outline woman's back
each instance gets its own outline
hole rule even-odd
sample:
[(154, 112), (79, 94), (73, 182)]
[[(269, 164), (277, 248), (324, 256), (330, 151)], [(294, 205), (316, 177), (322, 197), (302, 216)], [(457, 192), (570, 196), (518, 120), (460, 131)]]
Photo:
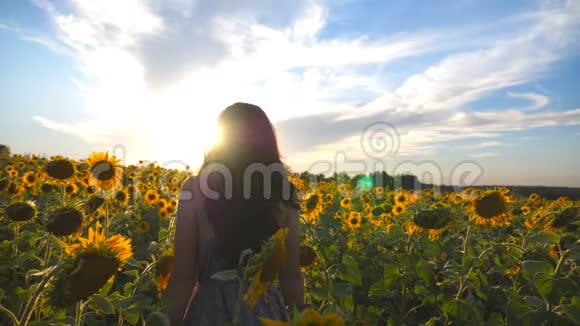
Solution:
[[(205, 210), (203, 195), (199, 193), (198, 187), (194, 186), (191, 191), (194, 195), (194, 210), (192, 214), (197, 226), (198, 239), (198, 250), (197, 257), (198, 265), (196, 289), (188, 311), (186, 325), (224, 325), (232, 322), (234, 315), (234, 309), (237, 299), (239, 284), (238, 280), (226, 281), (215, 280), (210, 277), (218, 272), (235, 268), (238, 266), (232, 266), (230, 258), (222, 255), (223, 240), (217, 238)], [(260, 325), (258, 317), (264, 317), (276, 320), (287, 320), (282, 296), (279, 290), (271, 286), (266, 298), (262, 297), (253, 309), (244, 304), (241, 310), (240, 318), (243, 325)], [(281, 214), (277, 219), (281, 222), (281, 227), (286, 227)], [(193, 177), (188, 183), (195, 185), (198, 180)]]
[[(197, 325), (217, 325), (230, 323), (233, 317), (233, 305), (237, 298), (239, 285), (235, 281), (227, 282), (212, 280), (211, 276), (216, 272), (236, 268), (240, 253), (247, 248), (257, 251), (261, 244), (281, 228), (288, 228), (285, 263), (279, 274), (280, 286), (286, 304), (299, 304), (303, 302), (303, 283), (299, 263), (299, 217), (295, 191), (288, 179), (288, 173), (281, 160), (274, 130), (267, 116), (258, 106), (242, 103), (236, 103), (220, 113), (219, 124), (222, 129), (221, 142), (208, 151), (198, 177), (191, 178), (184, 184), (177, 211), (175, 241), (175, 262), (168, 289), (172, 302), (170, 315), (173, 321), (179, 323), (189, 305), (188, 317), (191, 323)], [(249, 325), (258, 324), (257, 317), (265, 317), (276, 320), (285, 320), (284, 304), (279, 291), (271, 288), (266, 298), (261, 298), (251, 312), (245, 305), (242, 309), (242, 320)]]

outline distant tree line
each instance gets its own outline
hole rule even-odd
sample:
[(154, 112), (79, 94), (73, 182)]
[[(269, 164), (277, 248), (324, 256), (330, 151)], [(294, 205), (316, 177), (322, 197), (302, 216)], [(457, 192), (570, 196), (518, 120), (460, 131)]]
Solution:
[[(314, 182), (336, 180), (340, 182), (348, 182), (354, 186), (359, 185), (375, 186), (387, 188), (393, 190), (399, 189), (410, 190), (408, 191), (434, 188), (438, 189), (442, 192), (462, 191), (464, 187), (447, 185), (437, 185), (421, 183), (415, 175), (408, 174), (394, 175), (390, 175), (384, 171), (380, 171), (367, 174), (359, 174), (351, 176), (344, 172), (335, 173), (331, 176), (326, 176), (322, 174), (312, 174), (308, 172), (303, 172), (299, 175), (304, 179)], [(554, 199), (565, 196), (573, 200), (580, 200), (580, 188), (541, 186), (502, 186), (511, 190), (512, 194), (522, 197), (527, 197), (533, 193), (536, 193), (548, 199)], [(9, 146), (0, 144), (0, 160), (9, 160), (11, 153)], [(479, 185), (472, 188), (485, 189), (498, 187), (500, 185)]]
[[(311, 174), (308, 172), (303, 172), (299, 175), (304, 179), (309, 180), (314, 182), (336, 180), (340, 182), (348, 182), (354, 186), (368, 183), (373, 186), (385, 187), (392, 190), (401, 189), (410, 191), (434, 188), (438, 189), (442, 192), (462, 191), (465, 187), (446, 185), (437, 185), (424, 183), (420, 182), (416, 176), (411, 174), (391, 175), (383, 171), (366, 174), (359, 174), (351, 176), (343, 172), (339, 173), (335, 173), (331, 176), (325, 176), (322, 174)], [(580, 200), (580, 188), (549, 186), (516, 186), (494, 185), (478, 185), (471, 188), (483, 189), (487, 189), (499, 187), (504, 187), (510, 189), (512, 194), (521, 197), (527, 197), (534, 193), (548, 199), (555, 199), (561, 197), (567, 197), (573, 200)]]

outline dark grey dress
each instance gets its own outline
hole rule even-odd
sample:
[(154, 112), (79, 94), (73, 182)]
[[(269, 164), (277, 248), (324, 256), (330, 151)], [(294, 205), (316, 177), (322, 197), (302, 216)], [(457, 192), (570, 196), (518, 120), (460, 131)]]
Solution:
[[(215, 245), (211, 244), (206, 248), (209, 248), (206, 253), (201, 253), (201, 266), (199, 279), (196, 291), (187, 316), (186, 325), (198, 325), (202, 326), (217, 325), (230, 325), (233, 319), (235, 306), (237, 299), (239, 282), (237, 280), (225, 281), (210, 279), (211, 276), (217, 272), (230, 269), (232, 268), (216, 255)], [(276, 288), (270, 285), (266, 299), (262, 295), (253, 310), (250, 310), (248, 306), (244, 303), (241, 308), (240, 318), (243, 325), (255, 326), (262, 325), (258, 318), (263, 317), (275, 320), (284, 321), (288, 318), (280, 291)]]

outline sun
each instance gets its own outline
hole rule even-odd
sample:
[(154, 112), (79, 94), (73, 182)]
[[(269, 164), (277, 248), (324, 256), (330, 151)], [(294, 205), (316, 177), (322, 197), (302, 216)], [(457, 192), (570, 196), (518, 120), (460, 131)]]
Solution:
[(215, 146), (219, 145), (221, 143), (223, 134), (222, 127), (218, 124), (213, 124), (213, 127), (208, 128), (207, 136), (208, 134), (208, 136), (205, 142), (205, 150), (208, 151)]
[(157, 134), (156, 132), (157, 137), (148, 137), (150, 146), (144, 146), (143, 151), (148, 151), (151, 157), (161, 165), (165, 167), (184, 169), (187, 165), (194, 171), (198, 169), (204, 161), (206, 153), (214, 146), (220, 142), (221, 137), (221, 133), (218, 127), (217, 117), (209, 114), (195, 114), (187, 112), (179, 121), (165, 125)]

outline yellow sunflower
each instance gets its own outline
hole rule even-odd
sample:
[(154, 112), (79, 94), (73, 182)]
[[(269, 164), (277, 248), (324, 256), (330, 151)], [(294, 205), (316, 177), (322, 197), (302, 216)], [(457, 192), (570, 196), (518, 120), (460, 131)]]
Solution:
[(480, 192), (480, 190), (473, 188), (466, 188), (468, 189), (464, 189), (461, 194), (463, 200), (470, 201), (474, 200), (475, 199), (479, 196)]
[(380, 196), (384, 194), (384, 188), (382, 187), (373, 187), (371, 191), (372, 191), (372, 193), (378, 196)]
[(159, 200), (159, 196), (155, 190), (151, 189), (149, 191), (148, 189), (144, 196), (145, 201), (149, 204), (152, 205), (157, 204), (155, 203)]
[(167, 286), (168, 281), (170, 276), (173, 269), (175, 255), (174, 257), (174, 251), (171, 249), (161, 255), (156, 264), (155, 281), (158, 291), (164, 290)]
[(5, 208), (3, 214), (12, 221), (19, 222), (29, 221), (36, 216), (37, 212), (35, 204), (32, 202), (16, 202), (11, 204)]
[(352, 211), (347, 215), (346, 220), (346, 225), (350, 228), (354, 229), (360, 227), (362, 222), (362, 215), (360, 212), (356, 211)]
[(115, 194), (115, 198), (116, 202), (122, 206), (123, 206), (127, 205), (129, 197), (126, 191), (120, 190)]
[[(262, 248), (259, 254), (252, 257), (249, 264), (258, 266), (257, 272), (254, 276), (250, 285), (243, 298), (250, 308), (254, 307), (261, 295), (267, 293), (267, 285), (277, 277), (280, 270), (284, 263), (286, 252), (285, 242), (289, 229), (285, 228), (283, 229), (279, 229), (272, 237)], [(252, 269), (252, 266), (247, 267)]]
[(353, 189), (352, 190), (352, 185), (351, 185), (347, 183), (343, 183), (343, 184), (338, 185), (338, 189), (339, 193), (344, 194), (342, 195), (346, 194), (351, 193)]
[(309, 195), (300, 202), (300, 207), (302, 211), (302, 215), (308, 222), (312, 223), (316, 223), (316, 219), (322, 212), (324, 208), (323, 205), (322, 195), (319, 191), (315, 191)]
[(352, 199), (348, 197), (341, 199), (340, 205), (342, 208), (346, 208), (347, 209), (351, 207), (352, 203)]
[(432, 189), (426, 189), (422, 191), (420, 197), (426, 199), (433, 199), (434, 195), (434, 190)]
[(312, 265), (316, 260), (316, 253), (312, 247), (304, 245), (303, 244), (300, 248), (300, 266), (302, 267), (306, 267)]
[(453, 220), (454, 216), (451, 210), (446, 208), (433, 208), (431, 209), (423, 210), (416, 213), (413, 219), (414, 224), (421, 227), (425, 229), (436, 230), (442, 229), (449, 225)]
[(411, 220), (410, 219), (406, 225), (406, 229), (407, 233), (408, 234), (412, 236), (417, 235), (417, 236), (422, 234), (423, 233), (425, 229), (417, 225)]
[(4, 169), (5, 172), (9, 175), (10, 175), (10, 172), (16, 169), (13, 165), (7, 165)]
[(521, 273), (522, 269), (521, 265), (519, 264), (513, 267), (506, 270), (505, 273), (506, 276), (511, 279), (512, 278), (516, 275), (520, 273)]
[(149, 232), (150, 228), (150, 224), (146, 221), (141, 221), (138, 226), (139, 231), (143, 233), (145, 233)]
[(55, 210), (49, 215), (49, 219), (46, 225), (46, 230), (56, 236), (67, 236), (78, 232), (82, 229), (83, 217), (82, 212), (73, 207), (63, 207)]
[(157, 207), (158, 208), (161, 210), (165, 209), (166, 206), (167, 208), (167, 201), (163, 198), (159, 198), (157, 202), (155, 204)]
[(392, 209), (392, 214), (396, 216), (404, 212), (405, 210), (405, 206), (403, 204), (397, 203)]
[(8, 194), (9, 195), (13, 197), (16, 197), (24, 193), (25, 191), (24, 187), (21, 185), (14, 182), (9, 182), (5, 190)]
[(372, 199), (370, 195), (370, 194), (365, 192), (360, 195), (359, 198), (363, 203), (364, 204), (371, 204), (369, 203), (373, 200)]
[(100, 226), (97, 222), (95, 229), (89, 228), (88, 238), (79, 237), (79, 243), (72, 244), (65, 248), (65, 252), (69, 255), (65, 260), (65, 266), (54, 282), (52, 288), (50, 297), (51, 305), (59, 307), (68, 306), (80, 300), (86, 299), (99, 290), (132, 256), (131, 240), (119, 235), (115, 235), (106, 240), (104, 231), (99, 231)]
[(304, 191), (306, 188), (306, 184), (304, 180), (300, 178), (300, 176), (296, 174), (292, 174), (288, 177), (290, 182), (300, 191)]
[(324, 192), (325, 191), (330, 187), (330, 184), (329, 183), (325, 181), (321, 181), (318, 185), (318, 188), (319, 190)]
[(171, 216), (176, 213), (176, 207), (171, 205), (167, 205), (169, 206), (165, 207), (165, 211), (170, 215), (168, 216)]
[(158, 210), (158, 215), (159, 219), (164, 220), (166, 220), (170, 215), (166, 209), (164, 208)]
[(79, 237), (78, 239), (79, 243), (73, 244), (66, 247), (65, 252), (71, 256), (78, 256), (85, 253), (90, 252), (100, 251), (109, 253), (118, 260), (121, 268), (132, 256), (133, 254), (131, 243), (131, 239), (120, 235), (114, 235), (105, 240), (105, 230), (99, 231), (100, 225), (97, 221), (95, 228), (89, 228), (88, 234), (88, 238)]
[(324, 197), (327, 202), (332, 203), (332, 202), (334, 199), (334, 195), (331, 193), (326, 193)]
[(409, 197), (405, 192), (401, 191), (397, 193), (396, 192), (394, 199), (396, 205), (404, 206), (407, 203), (409, 199)]
[(65, 180), (73, 177), (75, 173), (75, 166), (70, 160), (59, 158), (55, 158), (46, 164), (45, 168), (45, 172), (51, 177), (60, 180)]
[(535, 193), (531, 194), (528, 198), (528, 199), (531, 203), (536, 204), (540, 201), (541, 197), (538, 194)]
[(480, 225), (495, 226), (510, 225), (512, 216), (508, 208), (508, 204), (510, 200), (509, 196), (506, 195), (506, 191), (502, 189), (496, 189), (494, 190), (488, 190), (480, 194), (471, 204), (471, 210), (472, 212), (471, 219)]
[(65, 188), (65, 193), (68, 195), (72, 195), (77, 193), (79, 189), (77, 185), (73, 182), (73, 183), (66, 184), (64, 190)]
[(525, 205), (526, 206), (522, 206), (521, 209), (522, 214), (527, 215), (531, 212), (531, 210), (529, 206)]
[(24, 173), (22, 177), (22, 181), (25, 186), (29, 188), (35, 187), (36, 185), (37, 180), (38, 180), (35, 172), (33, 171), (28, 171)]
[(108, 190), (116, 188), (119, 184), (122, 176), (122, 169), (119, 165), (119, 161), (115, 156), (111, 156), (106, 152), (93, 152), (87, 161), (89, 168), (88, 170), (89, 184), (103, 190)]
[[(577, 228), (572, 224), (580, 220), (580, 207), (569, 207), (559, 211), (556, 214), (548, 216), (548, 218), (544, 219), (545, 223), (542, 223), (542, 227), (545, 232), (556, 234), (560, 234), (564, 232), (572, 232)], [(569, 228), (570, 225), (573, 228)]]
[(39, 188), (42, 193), (48, 193), (52, 192), (56, 189), (55, 185), (49, 182), (44, 182), (46, 183), (41, 184)]
[(7, 172), (7, 173), (11, 178), (15, 178), (18, 177), (19, 173), (20, 172), (16, 169), (13, 169)]

